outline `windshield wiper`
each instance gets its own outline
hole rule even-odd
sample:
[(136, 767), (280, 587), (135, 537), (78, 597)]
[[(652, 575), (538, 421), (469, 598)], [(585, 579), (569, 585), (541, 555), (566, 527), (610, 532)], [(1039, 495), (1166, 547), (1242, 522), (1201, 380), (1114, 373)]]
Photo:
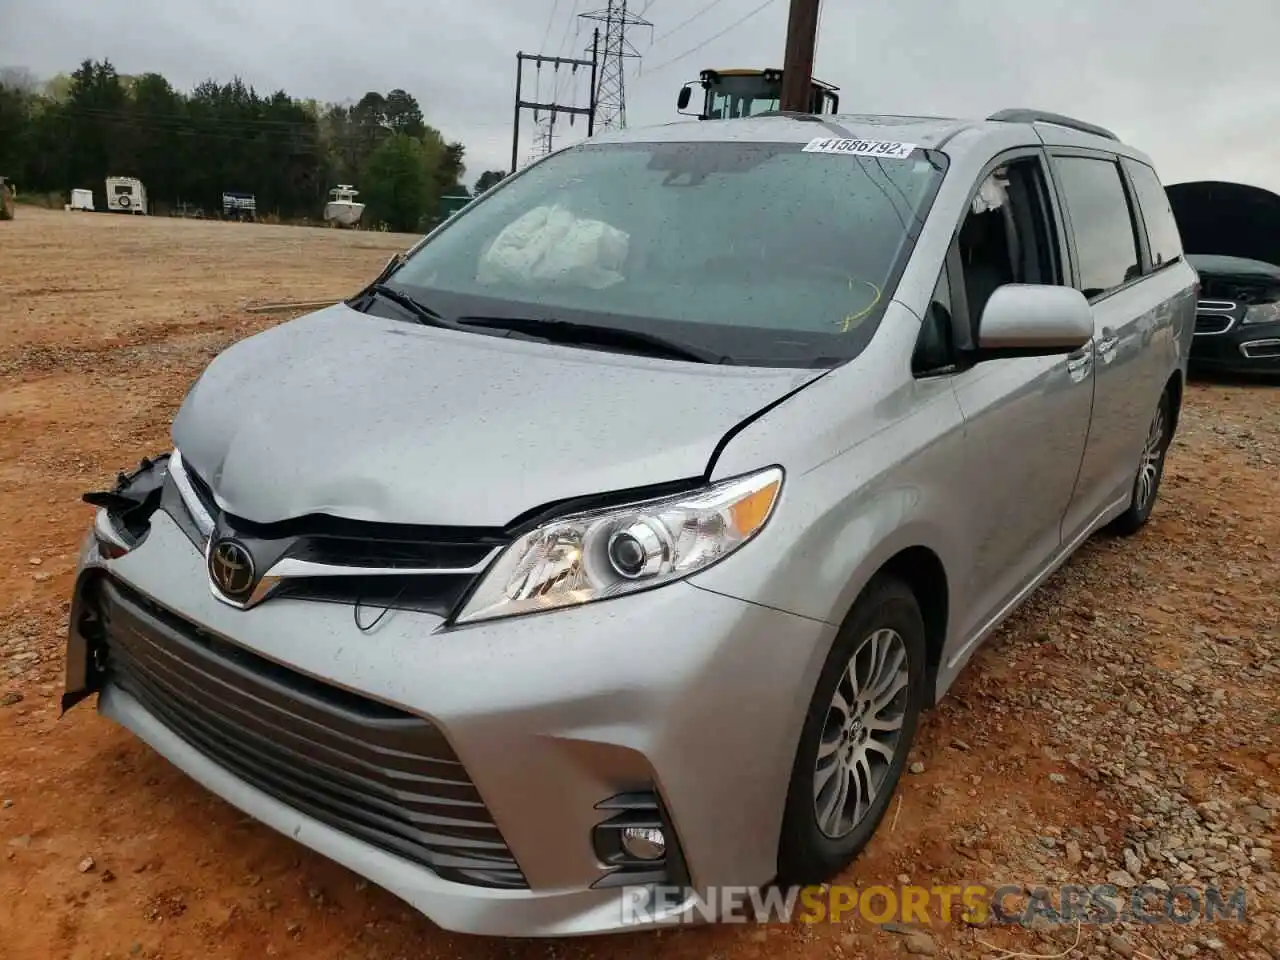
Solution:
[(396, 288), (380, 282), (375, 282), (366, 289), (363, 296), (376, 295), (381, 296), (395, 303), (414, 315), (419, 322), (427, 326), (449, 327), (453, 326), (439, 313), (408, 294)]
[(622, 328), (549, 318), (464, 317), (457, 321), (458, 325), (512, 331), (562, 344), (588, 344), (605, 347), (612, 346), (650, 356), (701, 363), (732, 364), (732, 358), (653, 334)]

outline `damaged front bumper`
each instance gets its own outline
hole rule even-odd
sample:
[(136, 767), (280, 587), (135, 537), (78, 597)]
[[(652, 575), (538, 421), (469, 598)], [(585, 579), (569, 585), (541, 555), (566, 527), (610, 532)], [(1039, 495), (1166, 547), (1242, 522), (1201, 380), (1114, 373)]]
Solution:
[[(153, 458), (144, 458), (133, 472), (118, 474), (115, 486), (110, 490), (84, 493), (82, 501), (98, 508), (92, 528), (83, 541), (77, 564), (77, 583), (85, 569), (125, 555), (141, 545), (150, 531), (151, 518), (162, 505), (165, 497), (170, 455), (166, 453)], [(64, 690), (60, 705), (63, 713), (101, 689), (105, 668), (105, 648), (91, 641), (101, 633), (101, 625), (94, 622), (98, 611), (85, 602), (83, 591), (77, 589), (72, 599)]]
[[(401, 608), (370, 633), (353, 619), (353, 605), (277, 596), (248, 611), (223, 603), (211, 592), (206, 557), (171, 502), (177, 477), (170, 477), (157, 501), (146, 493), (161, 475), (145, 471), (111, 494), (148, 505), (106, 529), (138, 535), (123, 556), (95, 532), (85, 538), (70, 619), (65, 708), (99, 691), (98, 708), (209, 789), (255, 818), (382, 886), (449, 930), (497, 936), (564, 936), (661, 925), (683, 914), (679, 902), (634, 917), (627, 906), (636, 889), (655, 884), (667, 889), (767, 883), (774, 874), (786, 779), (806, 704), (790, 691), (812, 687), (836, 628), (684, 583), (543, 615), (451, 629), (440, 615)], [(618, 846), (622, 828), (662, 828), (667, 851), (658, 861), (632, 862)]]

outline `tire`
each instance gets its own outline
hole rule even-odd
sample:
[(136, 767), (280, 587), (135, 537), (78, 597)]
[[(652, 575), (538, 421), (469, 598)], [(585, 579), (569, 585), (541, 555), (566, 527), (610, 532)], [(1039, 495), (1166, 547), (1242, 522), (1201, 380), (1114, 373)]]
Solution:
[[(885, 577), (871, 581), (839, 631), (816, 686), (802, 731), (791, 776), (779, 847), (778, 882), (784, 886), (825, 883), (852, 862), (870, 840), (889, 805), (910, 751), (926, 693), (926, 632), (919, 604), (911, 590), (898, 580)], [(847, 672), (870, 663), (878, 644), (886, 650), (881, 676), (896, 676), (901, 682), (901, 671), (889, 671), (902, 653), (905, 683), (877, 719), (901, 716), (897, 739), (886, 758), (885, 745), (867, 726), (857, 724), (851, 732), (834, 700), (838, 689), (843, 695), (850, 689)], [(876, 788), (870, 804), (858, 803), (853, 815), (837, 825), (826, 813), (840, 802), (832, 797), (841, 781), (842, 757), (859, 757), (866, 758), (866, 766), (850, 760), (858, 779), (847, 781), (846, 804), (856, 782), (864, 796), (868, 772)], [(881, 743), (881, 749), (858, 748), (870, 740)], [(819, 747), (826, 743), (825, 758), (819, 769)]]
[(1167, 388), (1163, 393), (1151, 422), (1131, 492), (1131, 500), (1128, 508), (1107, 527), (1108, 531), (1121, 536), (1131, 536), (1146, 525), (1157, 500), (1168, 448), (1172, 442), (1174, 409), (1170, 392)]

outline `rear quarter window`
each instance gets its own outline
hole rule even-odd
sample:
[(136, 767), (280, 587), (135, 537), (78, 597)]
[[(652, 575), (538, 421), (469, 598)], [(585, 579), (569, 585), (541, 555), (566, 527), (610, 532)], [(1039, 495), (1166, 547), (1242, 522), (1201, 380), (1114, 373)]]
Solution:
[(1059, 156), (1054, 159), (1055, 174), (1064, 195), (1078, 260), (1078, 287), (1088, 298), (1094, 299), (1104, 295), (1141, 275), (1137, 240), (1128, 197), (1116, 160), (1078, 156)]
[(1155, 170), (1143, 163), (1127, 159), (1123, 161), (1132, 181), (1146, 231), (1153, 267), (1157, 268), (1181, 258), (1183, 251), (1180, 233), (1167, 194)]

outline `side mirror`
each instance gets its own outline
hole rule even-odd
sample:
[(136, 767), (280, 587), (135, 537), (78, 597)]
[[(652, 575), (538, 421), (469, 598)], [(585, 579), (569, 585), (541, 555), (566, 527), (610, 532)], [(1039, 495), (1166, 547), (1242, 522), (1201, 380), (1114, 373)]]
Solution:
[(1049, 356), (1071, 353), (1085, 346), (1093, 337), (1094, 323), (1092, 311), (1084, 295), (1076, 289), (1063, 286), (1009, 284), (997, 288), (987, 302), (980, 319), (978, 335), (979, 360), (1008, 357)]
[(688, 107), (692, 96), (692, 89), (687, 83), (680, 91), (677, 100), (677, 109), (681, 111)]

